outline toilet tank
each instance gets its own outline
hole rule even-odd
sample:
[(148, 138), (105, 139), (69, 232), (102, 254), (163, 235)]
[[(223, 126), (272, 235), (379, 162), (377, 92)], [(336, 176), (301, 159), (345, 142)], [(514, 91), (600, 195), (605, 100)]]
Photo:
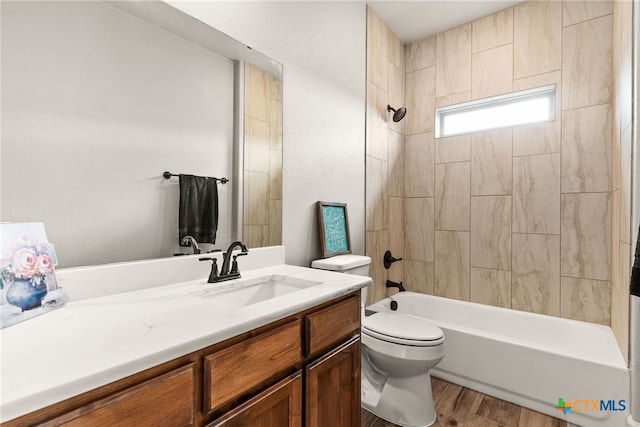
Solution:
[(369, 277), (369, 267), (371, 262), (371, 258), (367, 256), (348, 254), (344, 255), (340, 255), (323, 259), (314, 260), (311, 264), (311, 267), (314, 268), (332, 271), (365, 276)]

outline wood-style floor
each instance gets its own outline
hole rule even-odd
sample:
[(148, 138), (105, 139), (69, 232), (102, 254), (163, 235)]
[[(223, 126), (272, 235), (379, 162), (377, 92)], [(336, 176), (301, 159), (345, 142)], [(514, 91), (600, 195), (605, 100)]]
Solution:
[[(439, 427), (567, 427), (567, 422), (490, 396), (432, 377), (432, 385), (435, 408), (437, 415), (437, 419), (433, 426)], [(362, 427), (395, 427), (396, 425), (381, 419), (362, 409)]]

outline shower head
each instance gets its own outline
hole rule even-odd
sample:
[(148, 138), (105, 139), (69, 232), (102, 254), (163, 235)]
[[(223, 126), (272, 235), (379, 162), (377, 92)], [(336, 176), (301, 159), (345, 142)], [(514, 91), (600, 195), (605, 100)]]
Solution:
[(395, 113), (393, 115), (393, 121), (395, 122), (399, 122), (403, 119), (406, 114), (406, 108), (402, 107), (398, 109), (397, 110), (392, 107), (389, 104), (387, 107), (387, 111)]

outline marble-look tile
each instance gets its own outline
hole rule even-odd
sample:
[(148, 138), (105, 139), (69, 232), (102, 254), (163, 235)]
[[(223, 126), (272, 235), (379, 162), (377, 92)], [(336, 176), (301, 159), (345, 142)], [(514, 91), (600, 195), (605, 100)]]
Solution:
[(611, 292), (609, 281), (604, 281), (566, 277), (561, 277), (561, 298), (560, 313), (561, 317), (590, 322), (603, 324), (609, 326), (610, 322), (611, 308), (610, 300)]
[(282, 200), (270, 200), (269, 205), (269, 218), (268, 241), (269, 246), (282, 245)]
[(271, 80), (271, 76), (263, 71), (245, 62), (245, 114), (252, 118), (267, 122), (270, 120)]
[(562, 63), (562, 2), (554, 1), (528, 1), (514, 7), (514, 78), (518, 79), (561, 69)]
[(375, 158), (383, 160), (387, 160), (388, 144), (388, 132), (387, 115), (388, 93), (369, 81), (367, 83), (367, 99), (366, 122), (366, 154)]
[(467, 134), (468, 135), (461, 135), (435, 139), (435, 146), (436, 164), (443, 163), (463, 162), (471, 160), (471, 135)]
[(634, 3), (629, 1), (620, 1), (618, 2), (613, 2), (615, 10), (614, 17), (614, 46), (613, 75), (616, 86), (615, 91), (615, 99), (620, 111), (620, 125), (621, 129), (625, 129), (632, 121), (633, 107), (633, 43), (634, 38), (633, 33), (633, 11)]
[(269, 227), (266, 225), (244, 225), (243, 228), (243, 241), (248, 248), (256, 247), (260, 247), (269, 246)]
[(611, 156), (611, 160), (610, 181), (611, 191), (618, 189), (620, 189), (621, 173), (621, 159), (620, 155), (621, 137), (621, 130), (618, 125), (619, 121), (617, 120), (619, 111), (616, 105), (613, 106), (614, 114), (614, 119), (612, 125), (613, 126), (612, 133)]
[(611, 294), (611, 327), (622, 352), (626, 360), (628, 355), (629, 317), (629, 300), (630, 296), (628, 288), (630, 281), (630, 264), (629, 255), (631, 250), (631, 246), (623, 242), (619, 242), (619, 252), (621, 255), (619, 264), (613, 266), (614, 273), (617, 272), (618, 280), (612, 285)]
[(600, 280), (609, 280), (611, 223), (610, 212), (610, 193), (578, 193), (576, 194), (562, 194), (561, 217), (562, 221), (561, 230), (562, 241), (561, 264), (561, 271), (563, 276), (584, 278)]
[(268, 224), (268, 213), (269, 201), (268, 197), (269, 191), (269, 175), (266, 173), (261, 173), (246, 171), (244, 173), (243, 222), (246, 225), (264, 225)]
[(366, 202), (367, 210), (366, 221), (367, 231), (388, 230), (388, 203), (387, 180), (388, 171), (387, 162), (368, 156), (367, 155), (366, 174)]
[(471, 266), (504, 270), (511, 270), (511, 196), (473, 196), (471, 200), (471, 227), (470, 244)]
[(588, 21), (572, 26), (563, 29), (563, 50), (562, 67), (563, 73), (562, 110), (609, 103), (612, 95), (612, 32), (613, 20), (611, 14), (603, 17)]
[(512, 87), (513, 77), (512, 73), (513, 67), (513, 48), (512, 44), (506, 45), (472, 54), (472, 100), (508, 93), (512, 91)]
[(435, 67), (430, 67), (406, 74), (405, 79), (405, 99), (407, 110), (407, 114), (403, 121), (405, 122), (405, 135), (433, 131), (434, 127), (435, 84)]
[(494, 131), (471, 134), (471, 195), (499, 195), (512, 194), (512, 128)]
[(560, 235), (524, 234), (512, 234), (512, 308), (527, 311), (558, 316), (560, 312)]
[(472, 53), (476, 53), (482, 51), (509, 44), (513, 42), (513, 8), (508, 8), (503, 10), (476, 20), (472, 22)]
[(434, 294), (439, 296), (469, 301), (470, 296), (470, 284), (469, 247), (469, 232), (443, 231), (435, 231), (435, 269)]
[[(405, 95), (404, 86), (404, 78), (405, 74), (403, 70), (390, 63), (389, 66), (389, 103), (392, 107), (397, 109), (404, 106), (404, 99)], [(389, 128), (401, 133), (403, 133), (405, 120), (398, 122), (393, 122), (391, 113), (388, 113), (388, 124)]]
[(404, 285), (407, 290), (417, 292), (434, 295), (434, 262), (408, 261), (404, 261)]
[(389, 130), (388, 165), (387, 163), (389, 180), (388, 183), (388, 195), (391, 196), (403, 197), (405, 193), (405, 144), (402, 134)]
[(269, 150), (270, 157), (269, 166), (269, 199), (274, 200), (278, 199), (282, 199), (282, 152), (279, 150)]
[(269, 173), (269, 161), (270, 157), (269, 153), (270, 141), (270, 123), (247, 116), (245, 116), (245, 133), (244, 156), (244, 169), (254, 172)]
[(467, 91), (471, 89), (471, 23), (467, 23), (446, 31), (436, 34), (436, 97)]
[(373, 285), (368, 288), (367, 305), (380, 300), (387, 296), (385, 284), (387, 279), (387, 270), (385, 269), (382, 261), (384, 252), (388, 249), (388, 231), (384, 231), (366, 232), (366, 242), (365, 247), (366, 255), (372, 258), (369, 273), (373, 281)]
[[(632, 177), (632, 132), (633, 126), (631, 125), (621, 134), (620, 147), (621, 170), (620, 183), (620, 240), (626, 243), (631, 243), (636, 241), (631, 238), (631, 209)], [(634, 229), (634, 233), (638, 230)]]
[(371, 9), (367, 7), (367, 78), (379, 87), (383, 88), (387, 88), (388, 84), (388, 58), (389, 54), (388, 49), (388, 28), (384, 23)]
[(559, 153), (561, 148), (561, 120), (513, 127), (513, 156), (521, 156), (550, 153)]
[(404, 259), (408, 260), (434, 262), (434, 198), (405, 198), (404, 244)]
[(562, 192), (605, 192), (610, 190), (610, 181), (609, 177), (611, 142), (611, 114), (609, 104), (562, 111)]
[(610, 280), (613, 286), (619, 286), (620, 283), (619, 272), (617, 268), (620, 264), (620, 258), (621, 256), (619, 243), (621, 243), (620, 228), (620, 207), (620, 189), (611, 191), (611, 216), (612, 220), (611, 235), (611, 240), (612, 244), (611, 249), (611, 275)]
[(470, 267), (470, 301), (483, 304), (508, 308), (511, 308), (511, 272), (509, 271)]
[(283, 131), (282, 108), (282, 101), (272, 100), (271, 99), (270, 118), (270, 148), (275, 149), (282, 150), (282, 135)]
[(271, 78), (271, 90), (270, 95), (271, 99), (277, 101), (282, 102), (283, 98), (282, 96), (283, 92), (282, 85), (282, 81), (276, 77), (274, 76), (270, 76)]
[(435, 36), (423, 40), (411, 43), (406, 46), (406, 64), (405, 71), (408, 72), (416, 71), (420, 69), (435, 66), (436, 57), (435, 56)]
[[(387, 249), (391, 251), (394, 257), (399, 258), (404, 258), (404, 199), (401, 197), (389, 197), (389, 230), (388, 245)], [(396, 281), (403, 281), (403, 262), (393, 263), (389, 271), (389, 279)]]
[(518, 157), (513, 157), (513, 233), (533, 233), (560, 234), (560, 153)]
[(470, 227), (470, 162), (460, 162), (458, 163), (437, 164), (435, 168), (435, 228), (438, 230), (448, 230), (469, 231)]
[(555, 84), (560, 84), (562, 80), (562, 70), (557, 70), (551, 72), (534, 75), (533, 76), (516, 79), (513, 82), (513, 90), (517, 91), (535, 88)]
[(405, 48), (402, 42), (395, 34), (391, 29), (388, 29), (388, 56), (389, 62), (399, 69), (404, 73), (405, 65)]
[(406, 197), (434, 197), (434, 162), (434, 139), (431, 133), (420, 133), (422, 134), (409, 135), (405, 137), (405, 175), (404, 180)]
[(437, 97), (436, 100), (435, 107), (438, 108), (462, 103), (467, 102), (471, 100), (471, 90), (466, 91), (453, 94)]
[(563, 1), (563, 26), (568, 26), (603, 16), (613, 12), (613, 1), (585, 0), (573, 0), (569, 1)]
[(611, 317), (610, 322), (611, 328), (625, 361), (628, 363), (629, 344), (628, 340), (629, 334), (629, 312), (628, 308), (629, 304), (629, 292), (612, 288), (611, 297)]

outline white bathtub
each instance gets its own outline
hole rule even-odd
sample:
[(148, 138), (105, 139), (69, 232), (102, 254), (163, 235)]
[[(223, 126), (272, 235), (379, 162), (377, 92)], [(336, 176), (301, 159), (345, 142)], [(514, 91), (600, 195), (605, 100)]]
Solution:
[[(434, 376), (585, 427), (624, 427), (630, 404), (629, 391), (630, 386), (629, 371), (610, 328), (601, 325), (444, 298), (412, 292), (402, 292), (367, 307), (367, 310), (378, 311), (389, 310), (391, 298), (398, 302), (398, 311), (427, 319), (442, 329), (445, 335), (446, 356), (432, 372)], [(576, 406), (565, 414), (556, 408), (559, 398)]]

